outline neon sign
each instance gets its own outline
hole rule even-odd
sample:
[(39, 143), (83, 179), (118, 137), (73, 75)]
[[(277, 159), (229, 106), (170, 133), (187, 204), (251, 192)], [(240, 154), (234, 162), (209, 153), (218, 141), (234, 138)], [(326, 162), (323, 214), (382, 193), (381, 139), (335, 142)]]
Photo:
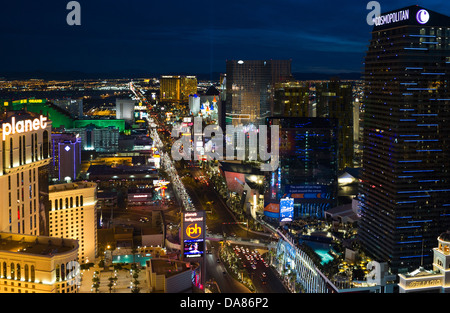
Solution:
[(417, 12), (416, 19), (420, 24), (425, 24), (429, 21), (430, 17), (430, 15), (427, 10), (422, 9)]
[(195, 224), (191, 224), (187, 226), (186, 231), (186, 235), (190, 238), (195, 239), (199, 237), (202, 233), (202, 227), (200, 227), (196, 222)]
[(402, 21), (409, 20), (409, 10), (403, 10), (393, 13), (391, 13), (384, 15), (376, 17), (373, 20), (374, 24), (377, 26), (394, 23)]
[(2, 128), (3, 137), (3, 141), (6, 140), (6, 136), (18, 133), (18, 134), (23, 133), (30, 131), (36, 131), (40, 129), (45, 129), (47, 126), (47, 117), (41, 115), (40, 117), (33, 120), (23, 120), (16, 122), (15, 117), (12, 116), (11, 123), (3, 123)]

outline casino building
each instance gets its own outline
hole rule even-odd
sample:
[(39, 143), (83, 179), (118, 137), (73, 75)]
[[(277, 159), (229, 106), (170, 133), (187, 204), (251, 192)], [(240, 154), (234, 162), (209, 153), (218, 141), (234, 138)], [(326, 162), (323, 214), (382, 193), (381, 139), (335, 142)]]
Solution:
[(78, 245), (77, 241), (68, 239), (0, 232), (0, 293), (77, 293), (80, 280), (80, 275), (79, 268), (76, 264)]
[(51, 205), (51, 209), (49, 213), (49, 236), (78, 240), (79, 245), (78, 258), (78, 262), (83, 263), (93, 262), (97, 256), (97, 184), (92, 182), (76, 182), (72, 183), (58, 184), (49, 186), (49, 198)]
[(34, 235), (46, 235), (47, 224), (48, 220), (45, 209), (48, 198), (48, 171), (47, 166), (51, 160), (50, 139), (52, 123), (45, 116), (25, 111), (7, 111), (0, 114), (0, 120), (1, 130), (0, 137), (2, 141), (0, 145), (0, 189), (2, 193), (0, 200), (0, 231)]
[(269, 184), (264, 199), (265, 204), (264, 215), (271, 219), (280, 219), (282, 211), (281, 200), (287, 198), (294, 199), (294, 206), (291, 218), (296, 219), (309, 217), (316, 218), (323, 218), (326, 211), (337, 205), (337, 194), (338, 182), (337, 178), (338, 166), (338, 120), (331, 118), (307, 117), (271, 117), (267, 119), (267, 126), (278, 125), (280, 137), (279, 150), (279, 165), (278, 170), (266, 173), (266, 180)]
[(450, 69), (450, 17), (416, 6), (412, 6), (383, 14), (375, 22), (370, 43), (365, 59), (365, 81), (363, 151), (360, 198), (361, 202), (361, 214), (359, 238), (367, 252), (378, 261), (388, 262), (393, 273), (404, 273), (418, 268), (421, 263), (430, 264), (433, 256), (432, 251), (436, 238), (450, 227), (450, 89), (449, 83)]
[(414, 271), (406, 274), (399, 274), (400, 279), (399, 282), (399, 293), (450, 293), (450, 232), (448, 231), (441, 234), (438, 238), (438, 247), (433, 249), (433, 270), (426, 270), (422, 267), (420, 267)]

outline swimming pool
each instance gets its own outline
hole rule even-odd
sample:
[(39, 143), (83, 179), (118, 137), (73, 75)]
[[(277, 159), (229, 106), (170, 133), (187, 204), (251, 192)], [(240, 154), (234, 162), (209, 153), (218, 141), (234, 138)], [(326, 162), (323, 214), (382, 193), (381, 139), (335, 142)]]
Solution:
[(303, 241), (310, 247), (318, 254), (321, 259), (321, 264), (325, 264), (333, 260), (335, 258), (328, 252), (332, 249), (332, 245), (324, 243), (307, 241)]
[[(133, 263), (133, 255), (131, 254), (127, 254), (129, 255), (113, 255), (112, 260), (112, 262), (113, 264), (118, 263)], [(141, 266), (145, 267), (146, 265), (146, 261), (152, 258), (150, 257), (152, 256), (144, 256), (139, 254), (135, 254), (137, 255), (134, 255), (134, 262), (139, 263), (140, 263)]]

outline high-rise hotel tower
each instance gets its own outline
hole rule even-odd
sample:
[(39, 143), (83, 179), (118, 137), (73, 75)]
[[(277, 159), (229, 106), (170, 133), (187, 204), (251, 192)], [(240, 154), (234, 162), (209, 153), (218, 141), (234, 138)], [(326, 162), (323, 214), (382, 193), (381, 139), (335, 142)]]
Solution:
[(42, 115), (25, 111), (6, 111), (0, 114), (0, 192), (0, 232), (16, 233), (34, 235), (46, 235), (48, 224), (47, 212), (48, 200), (48, 165), (51, 160), (50, 140), (51, 132), (51, 121)]
[(450, 43), (450, 17), (417, 6), (412, 6), (383, 14), (376, 18), (370, 43), (365, 60), (365, 106), (363, 166), (361, 177), (361, 218), (359, 237), (365, 249), (376, 259), (388, 262), (394, 273), (414, 269), (423, 264), (431, 264), (433, 247), (438, 236), (450, 228)]
[(252, 125), (256, 126), (264, 124), (266, 118), (271, 116), (274, 108), (273, 92), (276, 84), (288, 81), (292, 79), (291, 68), (291, 60), (226, 60), (226, 125), (237, 125), (241, 124), (245, 126)]

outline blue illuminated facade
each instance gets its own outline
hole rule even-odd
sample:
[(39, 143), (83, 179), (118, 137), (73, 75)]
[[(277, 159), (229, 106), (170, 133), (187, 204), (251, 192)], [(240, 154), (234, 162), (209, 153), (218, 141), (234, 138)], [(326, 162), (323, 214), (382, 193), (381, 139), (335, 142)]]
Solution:
[(267, 178), (268, 186), (265, 196), (266, 206), (271, 203), (280, 204), (280, 200), (287, 197), (294, 199), (293, 219), (308, 217), (319, 218), (324, 218), (324, 212), (337, 205), (338, 139), (338, 119), (326, 118), (286, 117), (272, 117), (267, 119), (267, 125), (279, 125), (280, 139), (279, 151), (280, 155), (280, 165), (277, 171), (269, 173)]
[(364, 248), (377, 260), (389, 262), (393, 272), (404, 272), (432, 262), (432, 252), (437, 236), (450, 228), (450, 88), (450, 18), (429, 10), (430, 18), (426, 24), (419, 23), (416, 17), (420, 7), (413, 6), (405, 9), (410, 11), (409, 20), (382, 26), (375, 26), (365, 61), (365, 101), (361, 195), (361, 216), (359, 236)]

